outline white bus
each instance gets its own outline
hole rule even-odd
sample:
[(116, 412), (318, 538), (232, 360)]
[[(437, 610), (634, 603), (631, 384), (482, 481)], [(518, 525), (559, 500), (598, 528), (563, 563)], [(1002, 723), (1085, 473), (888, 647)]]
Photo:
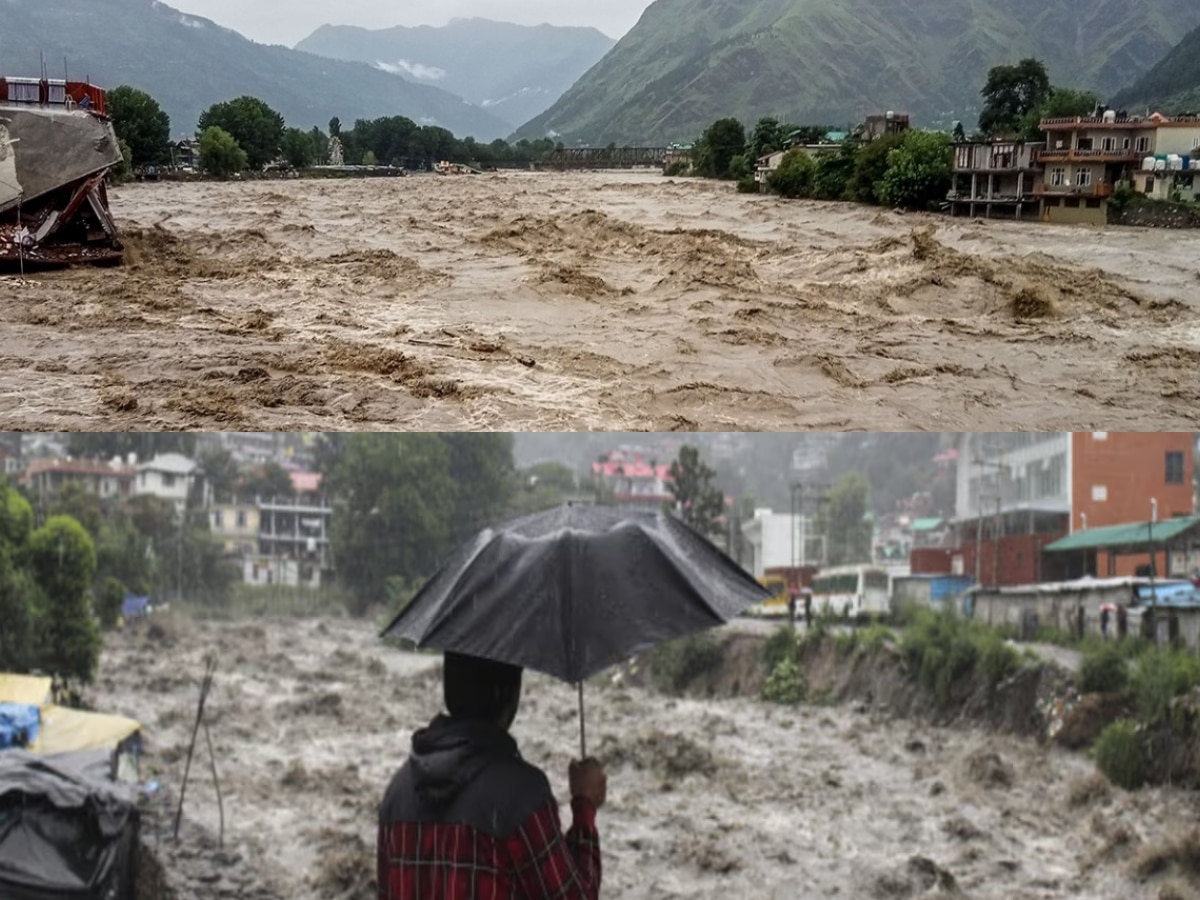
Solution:
[(818, 573), (813, 582), (813, 606), (815, 614), (832, 614), (844, 618), (887, 617), (891, 612), (889, 576), (887, 570), (876, 566), (863, 564), (838, 567), (824, 570)]

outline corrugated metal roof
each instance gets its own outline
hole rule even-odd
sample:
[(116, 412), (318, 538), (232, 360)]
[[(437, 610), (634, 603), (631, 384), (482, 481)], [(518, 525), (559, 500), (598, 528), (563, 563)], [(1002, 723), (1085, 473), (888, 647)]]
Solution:
[(936, 530), (942, 526), (945, 520), (940, 518), (924, 518), (915, 520), (912, 524), (911, 529), (914, 532), (923, 532)]
[(1133, 523), (1090, 529), (1069, 535), (1045, 547), (1046, 552), (1057, 552), (1115, 548), (1131, 548), (1146, 547), (1152, 542), (1158, 544), (1174, 539), (1200, 523), (1200, 516), (1186, 516), (1154, 523), (1152, 527), (1150, 522)]

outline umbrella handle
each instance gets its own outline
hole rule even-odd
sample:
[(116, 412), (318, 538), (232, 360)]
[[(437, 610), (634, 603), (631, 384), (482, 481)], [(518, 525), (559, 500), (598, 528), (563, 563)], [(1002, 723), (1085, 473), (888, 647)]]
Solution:
[(585, 714), (584, 703), (584, 687), (582, 681), (578, 685), (578, 696), (580, 720), (580, 733), (581, 761), (587, 760), (586, 741)]

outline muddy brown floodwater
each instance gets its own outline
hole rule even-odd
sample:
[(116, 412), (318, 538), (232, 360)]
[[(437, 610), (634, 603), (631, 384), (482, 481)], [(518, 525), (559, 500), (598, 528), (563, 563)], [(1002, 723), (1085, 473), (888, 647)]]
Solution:
[(367, 429), (852, 429), (1195, 428), (1200, 417), (1200, 389), (1193, 374), (1200, 359), (1200, 233), (1076, 228), (964, 220), (736, 194), (729, 185), (639, 173), (519, 174), (456, 178), (133, 185), (118, 189), (113, 204), (131, 248), (132, 264), (118, 270), (81, 270), (0, 281), (0, 419), (9, 428)]
[[(646, 690), (610, 684), (592, 689), (588, 725), (595, 752), (609, 765), (609, 804), (600, 816), (605, 869), (604, 897), (643, 900), (670, 898), (913, 898), (954, 886), (968, 898), (1107, 898), (1125, 900), (1191, 895), (1184, 884), (1140, 883), (1134, 862), (1145, 849), (1182, 836), (1198, 822), (1194, 796), (1171, 788), (1129, 794), (1108, 788), (1084, 756), (973, 730), (940, 729), (891, 719), (865, 707), (771, 707), (757, 700), (674, 700)], [(224, 792), (227, 848), (222, 854), (188, 850), (195, 897), (224, 896), (203, 886), (230, 883), (233, 860), (242, 866), (229, 895), (318, 899), (372, 897), (375, 804), (406, 751), (409, 733), (436, 713), (440, 699), (439, 660), (380, 646), (369, 624), (336, 619), (200, 625), (180, 619), (168, 623), (165, 639), (140, 631), (109, 637), (95, 699), (102, 708), (141, 718), (148, 742), (147, 771), (175, 790), (182, 774), (205, 652), (217, 650), (221, 660), (209, 710)], [(547, 770), (561, 800), (567, 765), (579, 735), (572, 689), (532, 676), (514, 732), (527, 758)], [(186, 804), (192, 830), (217, 828), (217, 807), (202, 742)]]

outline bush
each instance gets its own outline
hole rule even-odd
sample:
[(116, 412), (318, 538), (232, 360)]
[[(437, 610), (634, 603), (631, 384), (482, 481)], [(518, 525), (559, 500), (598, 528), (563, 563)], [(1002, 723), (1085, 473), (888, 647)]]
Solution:
[(1130, 680), (1131, 691), (1139, 717), (1144, 723), (1152, 725), (1167, 720), (1174, 697), (1187, 693), (1200, 683), (1200, 661), (1189, 655), (1174, 650), (1154, 649), (1142, 655), (1138, 660)]
[(116, 625), (121, 613), (126, 593), (126, 588), (120, 581), (111, 577), (104, 579), (97, 593), (96, 600), (96, 613), (103, 628), (111, 628)]
[(760, 184), (752, 173), (751, 175), (741, 178), (737, 182), (737, 191), (744, 194), (759, 193), (761, 192)]
[(842, 147), (839, 152), (824, 152), (817, 156), (812, 192), (813, 199), (836, 201), (846, 199), (855, 172), (859, 150), (857, 145), (847, 142)]
[(1096, 763), (1113, 784), (1132, 791), (1146, 783), (1147, 759), (1143, 740), (1134, 723), (1127, 720), (1121, 720), (1110, 725), (1102, 732), (1093, 750)]
[(847, 190), (847, 198), (856, 202), (872, 204), (879, 202), (877, 187), (882, 181), (888, 169), (888, 159), (891, 151), (901, 146), (904, 140), (904, 135), (889, 135), (871, 142), (861, 149), (857, 155), (854, 173)]
[(948, 136), (938, 133), (911, 131), (905, 135), (903, 143), (888, 155), (886, 172), (878, 184), (876, 193), (880, 200), (890, 206), (916, 210), (927, 209), (944, 200), (952, 184), (952, 147)]
[(669, 164), (664, 169), (664, 177), (677, 177), (686, 175), (689, 173), (691, 166), (690, 162), (680, 160)]
[(722, 663), (722, 651), (715, 638), (710, 633), (703, 633), (657, 647), (651, 656), (651, 670), (654, 680), (661, 689), (677, 693), (682, 692), (699, 679), (715, 671)]
[(784, 658), (774, 667), (763, 689), (763, 699), (772, 703), (787, 705), (796, 705), (804, 698), (806, 687), (802, 674), (794, 659)]
[(794, 660), (797, 654), (797, 641), (795, 632), (790, 626), (785, 625), (778, 628), (763, 645), (762, 652), (763, 661), (768, 672), (773, 672), (782, 661), (789, 659)]
[(218, 127), (212, 126), (205, 130), (200, 138), (199, 161), (201, 169), (208, 174), (221, 178), (229, 177), (244, 170), (247, 165), (247, 155), (229, 133)]
[(1113, 644), (1106, 644), (1097, 649), (1085, 652), (1079, 673), (1079, 688), (1084, 693), (1117, 693), (1123, 691), (1128, 684), (1128, 671), (1125, 660), (1119, 648)]
[(901, 653), (922, 684), (933, 693), (940, 704), (948, 703), (953, 685), (977, 673), (991, 689), (1020, 668), (1020, 659), (1017, 653), (1005, 643), (1001, 636), (983, 624), (960, 620), (951, 612), (936, 613), (926, 610), (918, 614), (901, 641)]
[(784, 154), (778, 167), (768, 175), (768, 187), (785, 198), (802, 198), (811, 196), (816, 172), (816, 163), (810, 155), (803, 150), (795, 149)]
[(738, 154), (731, 159), (729, 165), (729, 175), (733, 178), (739, 181), (753, 176), (755, 161), (746, 154)]

